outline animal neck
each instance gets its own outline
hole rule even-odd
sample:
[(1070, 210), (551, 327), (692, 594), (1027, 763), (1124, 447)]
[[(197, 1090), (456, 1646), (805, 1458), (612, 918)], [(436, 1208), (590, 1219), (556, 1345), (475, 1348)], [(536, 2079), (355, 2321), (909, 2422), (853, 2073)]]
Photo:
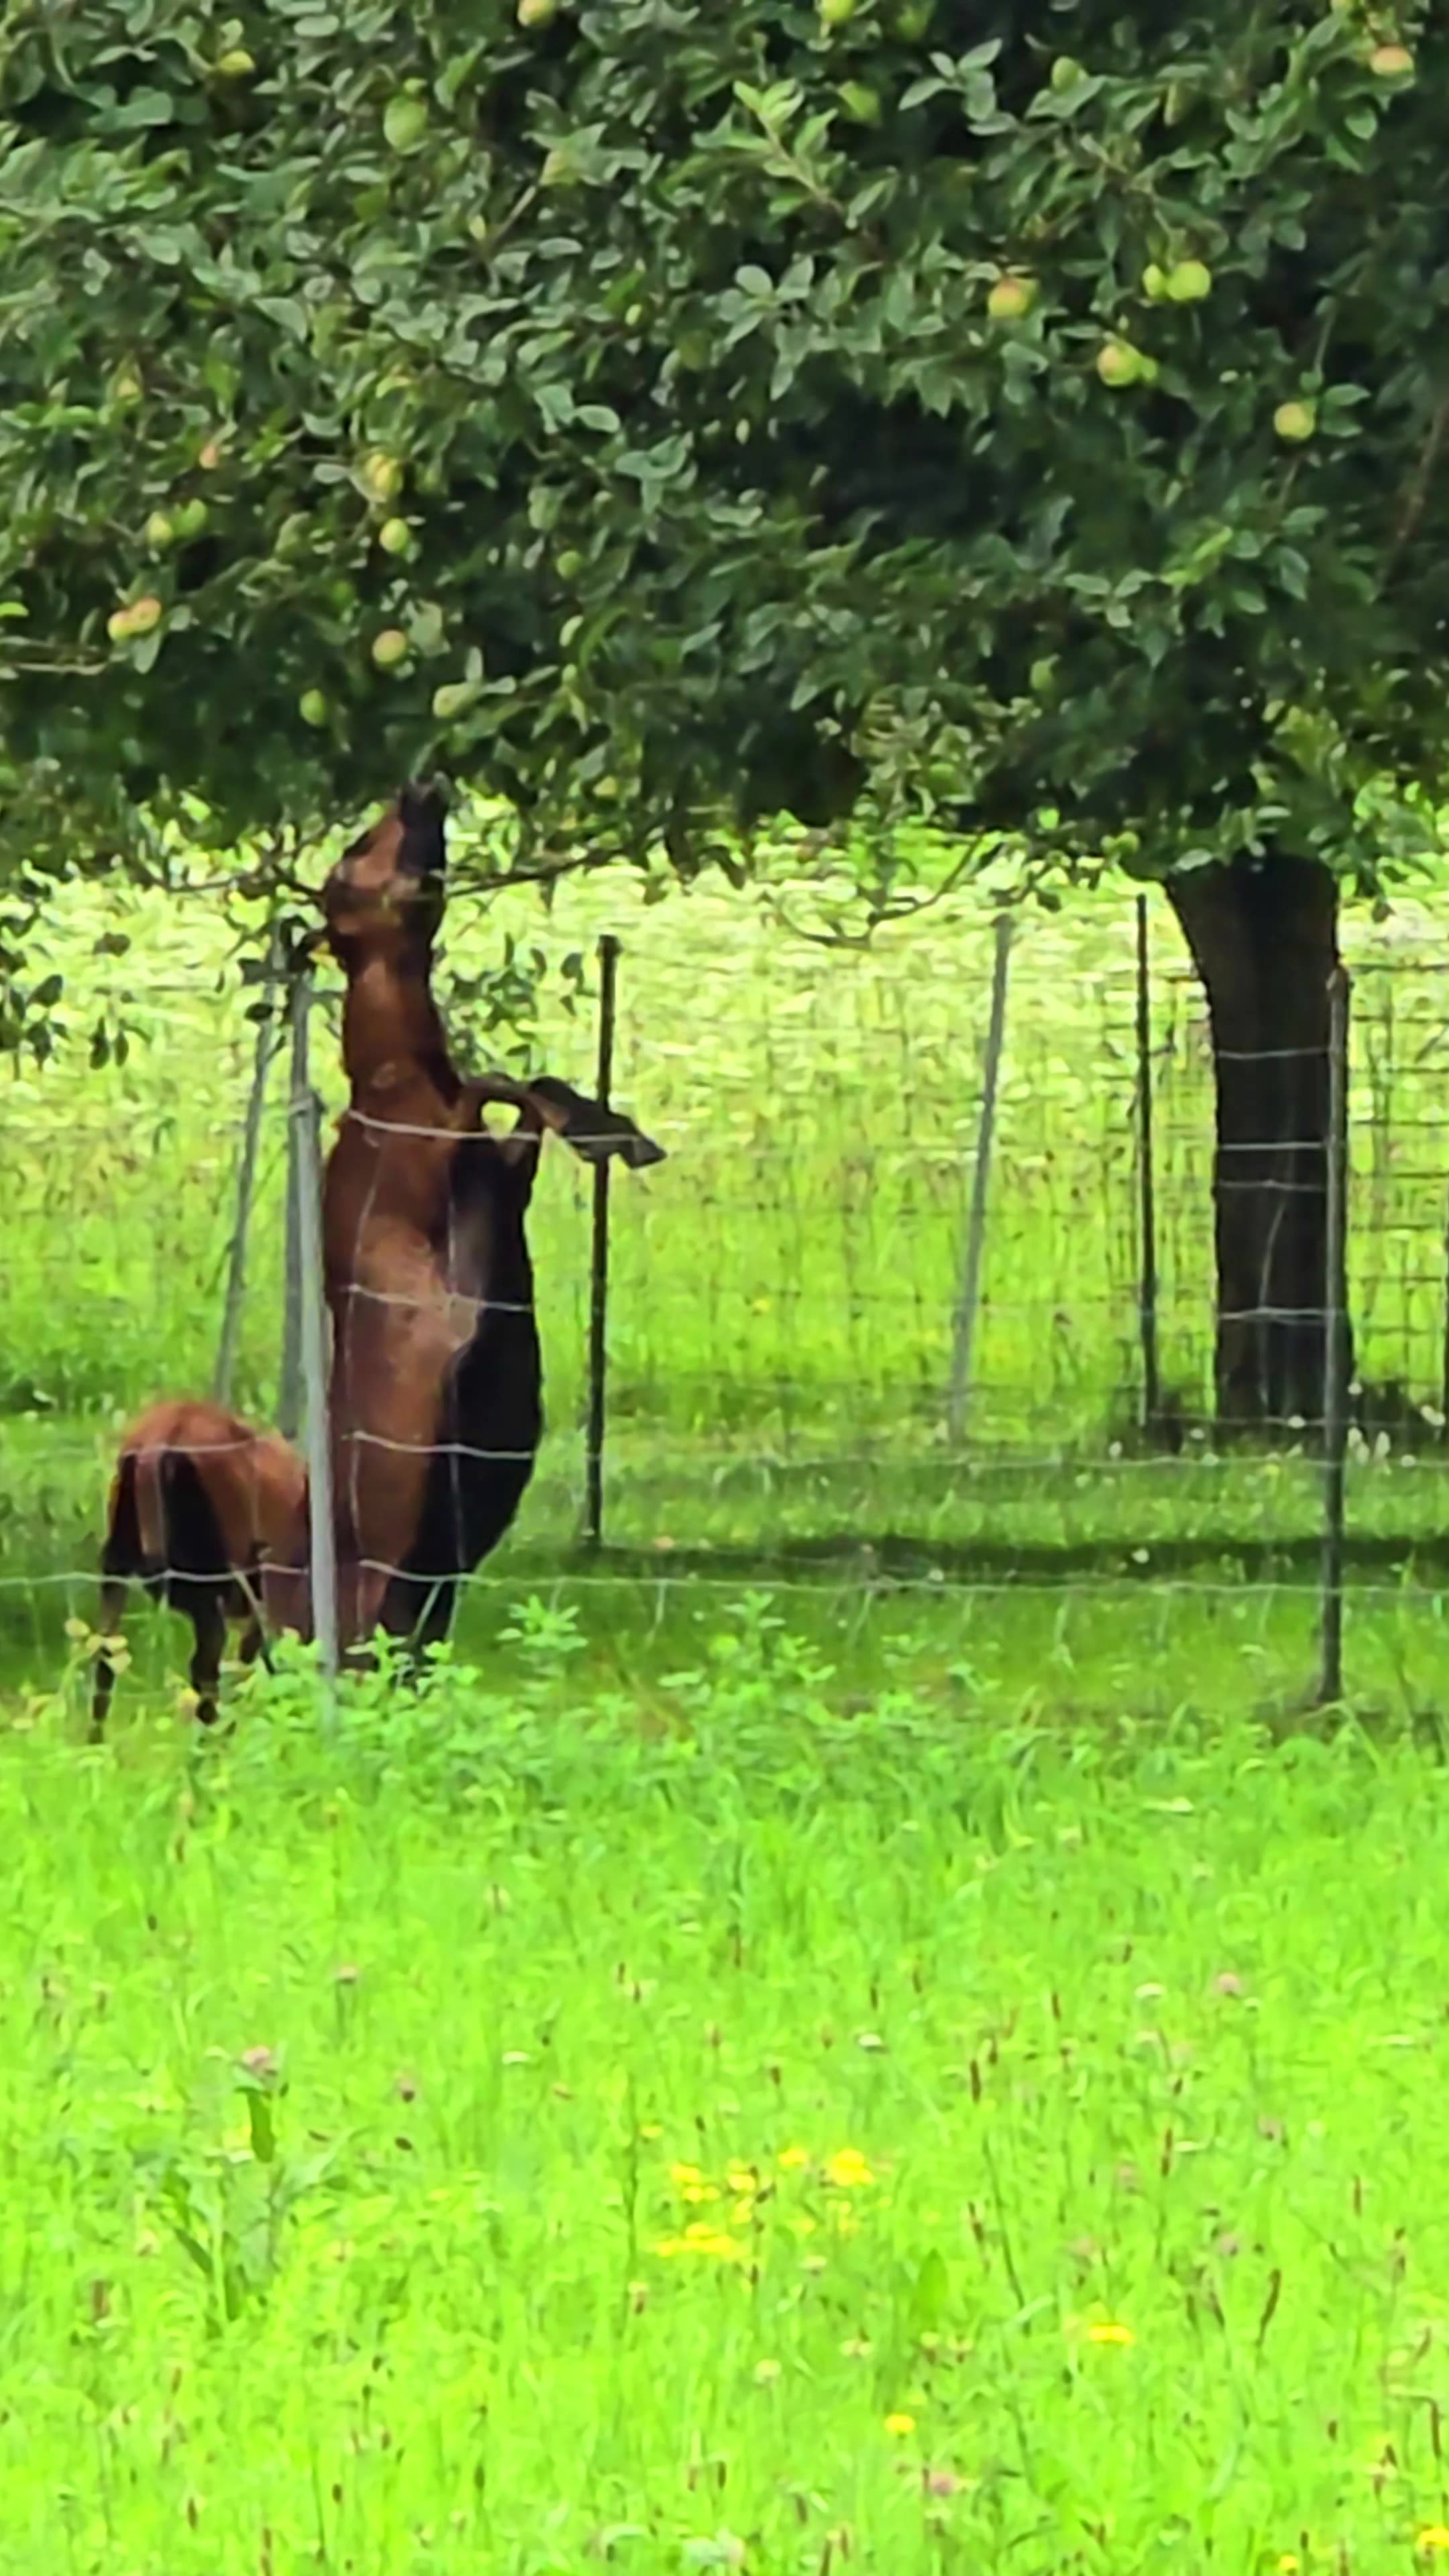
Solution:
[(378, 1085), (394, 1088), (400, 1075), (414, 1072), (428, 1077), (449, 1101), (460, 1087), (450, 1061), (445, 1033), (430, 987), (428, 956), (413, 958), (372, 958), (349, 978), (343, 1011), (343, 1061), (354, 1095)]

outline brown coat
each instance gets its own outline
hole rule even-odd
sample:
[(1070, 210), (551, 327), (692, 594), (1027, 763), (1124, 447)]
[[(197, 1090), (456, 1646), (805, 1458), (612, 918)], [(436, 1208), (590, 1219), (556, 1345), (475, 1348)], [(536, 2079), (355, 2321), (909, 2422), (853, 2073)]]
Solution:
[[(616, 1151), (641, 1164), (661, 1157), (630, 1121), (543, 1077), (528, 1086), (495, 1076), (467, 1082), (455, 1070), (428, 980), (443, 903), (445, 852), (441, 802), (432, 791), (410, 787), (340, 861), (323, 891), (327, 941), (346, 974), (342, 1056), (351, 1094), (324, 1177), (324, 1269), (335, 1334), (330, 1406), (341, 1640), (350, 1645), (379, 1625), (425, 1639), (447, 1633), (457, 1578), (478, 1563), (509, 1526), (530, 1476), (542, 1426), (541, 1365), (524, 1222), (543, 1134), (550, 1127), (594, 1156)], [(507, 1102), (518, 1112), (513, 1133), (496, 1139), (479, 1122), (487, 1101)]]
[[(251, 1660), (261, 1645), (258, 1604), (263, 1567), (274, 1550), (289, 1548), (297, 1521), (305, 1518), (305, 1476), (300, 1460), (286, 1442), (207, 1400), (175, 1398), (154, 1403), (124, 1433), (110, 1491), (102, 1559), (101, 1629), (103, 1639), (117, 1631), (128, 1583), (135, 1582), (191, 1619), (196, 1637), (191, 1672), (202, 1722), (212, 1721), (226, 1621), (244, 1623), (243, 1660)], [(115, 1676), (103, 1643), (97, 1657), (92, 1733), (101, 1732)]]

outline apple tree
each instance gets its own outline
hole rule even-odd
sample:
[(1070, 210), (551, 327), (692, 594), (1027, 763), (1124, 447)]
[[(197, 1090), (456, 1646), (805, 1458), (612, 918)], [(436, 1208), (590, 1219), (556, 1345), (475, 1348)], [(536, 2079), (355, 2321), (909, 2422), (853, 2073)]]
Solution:
[(21, 0), (0, 53), (0, 444), (9, 506), (0, 533), (0, 849), (36, 868), (132, 848), (144, 816), (219, 842), (288, 820), (306, 830), (436, 758), (512, 800), (526, 853), (668, 850), (685, 867), (762, 813), (857, 819), (866, 842), (916, 815), (1079, 878), (1114, 860), (1163, 880), (1205, 983), (1218, 1050), (1219, 1401), (1234, 1416), (1315, 1410), (1321, 1351), (1326, 1005), (1341, 888), (1374, 888), (1428, 834), (1413, 808), (1444, 773), (1449, 27), (1420, 0), (1266, 0), (1249, 10), (1132, 8), (1107, 0), (431, 0), (273, 0), (213, 16), (191, 0)]

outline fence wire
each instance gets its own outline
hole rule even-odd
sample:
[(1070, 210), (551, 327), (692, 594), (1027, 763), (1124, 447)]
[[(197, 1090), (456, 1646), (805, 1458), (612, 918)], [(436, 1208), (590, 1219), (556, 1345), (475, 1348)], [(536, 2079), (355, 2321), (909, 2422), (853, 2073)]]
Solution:
[[(531, 1058), (588, 1092), (597, 1042), (590, 1006), (566, 1010), (561, 961), (608, 930), (622, 939), (613, 1095), (669, 1152), (657, 1173), (616, 1174), (610, 1202), (605, 1550), (581, 1563), (590, 1288), (590, 1174), (558, 1145), (546, 1148), (530, 1220), (549, 1427), (515, 1531), (474, 1580), (487, 1620), (499, 1594), (565, 1577), (581, 1591), (795, 1582), (932, 1598), (1091, 1592), (1099, 1601), (1311, 1593), (1321, 1540), (1324, 1462), (1312, 1407), (1245, 1445), (1222, 1440), (1214, 1412), (1214, 1086), (1207, 1006), (1164, 905), (1152, 915), (1145, 1058), (1151, 1105), (1155, 1409), (1144, 1403), (1143, 1058), (1135, 915), (1130, 899), (1020, 917), (1013, 941), (968, 1400), (957, 1436), (950, 1431), (952, 1358), (980, 1121), (994, 943), (990, 911), (964, 897), (855, 951), (816, 946), (751, 898), (704, 890), (650, 907), (634, 881), (599, 878), (514, 921), (544, 960)], [(5, 1080), (5, 1259), (0, 1274), (0, 1634), (49, 1627), (52, 1602), (85, 1611), (116, 1428), (153, 1396), (212, 1385), (256, 1030), (214, 928), (131, 895), (127, 1061), (86, 1069), (73, 1053)], [(1432, 920), (1408, 906), (1382, 924), (1351, 916), (1348, 1289), (1355, 1344), (1346, 1509), (1351, 1589), (1437, 1600), (1449, 1552), (1443, 1529), (1449, 1143), (1437, 1108), (1449, 1037), (1440, 997), (1441, 940)], [(253, 1420), (274, 1419), (281, 1366), (287, 1102), (281, 1063), (259, 1122), (246, 1288), (235, 1335), (233, 1401)], [(77, 1027), (89, 1008), (86, 956), (115, 913), (81, 890), (61, 933)], [(506, 908), (448, 924), (448, 960), (465, 980), (495, 949)], [(326, 1149), (343, 1099), (331, 1005), (312, 1038)], [(491, 1050), (454, 1014), (458, 1060), (481, 1065)]]

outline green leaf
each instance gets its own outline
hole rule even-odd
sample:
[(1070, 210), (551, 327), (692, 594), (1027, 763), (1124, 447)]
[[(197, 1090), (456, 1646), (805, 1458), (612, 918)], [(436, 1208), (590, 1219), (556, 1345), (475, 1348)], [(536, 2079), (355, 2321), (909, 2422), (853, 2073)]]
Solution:
[(907, 2313), (907, 2331), (914, 2340), (939, 2329), (946, 2312), (950, 2287), (948, 2267), (940, 2249), (932, 2247), (923, 2257), (911, 2289)]

